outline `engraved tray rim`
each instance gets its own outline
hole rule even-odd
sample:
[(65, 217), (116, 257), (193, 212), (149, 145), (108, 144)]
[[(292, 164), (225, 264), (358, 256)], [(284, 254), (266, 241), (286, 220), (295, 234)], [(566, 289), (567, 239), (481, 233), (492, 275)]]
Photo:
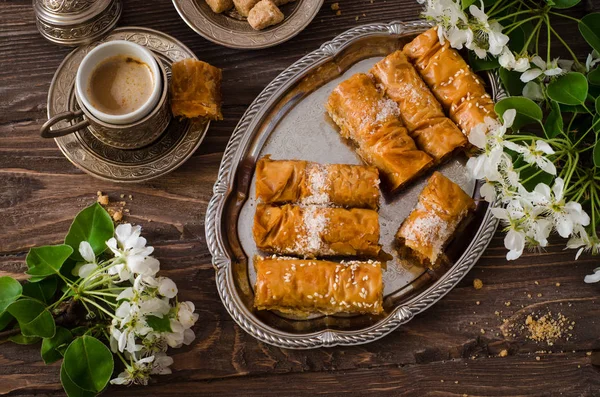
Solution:
[[(275, 329), (261, 322), (258, 318), (254, 317), (242, 303), (233, 282), (231, 268), (232, 264), (231, 255), (225, 245), (221, 226), (223, 213), (229, 195), (232, 191), (237, 168), (241, 161), (240, 149), (251, 139), (262, 121), (262, 117), (269, 109), (299, 77), (309, 70), (335, 57), (346, 47), (355, 41), (366, 37), (383, 35), (400, 36), (422, 32), (432, 26), (429, 22), (418, 20), (406, 22), (397, 21), (364, 25), (353, 28), (326, 42), (318, 49), (308, 54), (283, 71), (262, 91), (245, 112), (235, 129), (226, 147), (213, 190), (213, 195), (208, 205), (205, 221), (206, 239), (216, 274), (215, 279), (220, 298), (230, 315), (241, 328), (260, 341), (283, 348), (296, 349), (305, 349), (343, 345), (357, 345), (371, 342), (381, 338), (409, 321), (416, 315), (426, 310), (454, 288), (475, 264), (489, 244), (499, 221), (492, 216), (490, 209), (494, 204), (489, 206), (472, 241), (454, 265), (429, 287), (393, 310), (382, 320), (366, 328), (350, 331), (326, 329), (321, 331), (303, 334), (294, 334)], [(506, 96), (497, 74), (490, 74), (490, 85), (495, 99)]]

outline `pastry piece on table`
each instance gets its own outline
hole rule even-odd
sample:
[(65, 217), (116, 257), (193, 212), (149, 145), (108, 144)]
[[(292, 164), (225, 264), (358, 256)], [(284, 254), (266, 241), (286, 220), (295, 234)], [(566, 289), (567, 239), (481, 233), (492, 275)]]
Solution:
[(301, 315), (317, 312), (328, 314), (342, 313), (377, 314), (382, 312), (383, 285), (381, 263), (376, 261), (352, 261), (339, 263), (320, 260), (307, 260), (291, 258), (269, 257), (265, 258), (258, 256), (254, 260), (256, 275), (254, 306), (259, 310), (274, 310)]
[(234, 5), (239, 14), (244, 17), (248, 17), (250, 10), (261, 0), (233, 0)]
[(215, 67), (205, 62), (189, 58), (173, 63), (172, 68), (171, 91), (171, 109), (174, 117), (195, 118), (200, 117), (212, 120), (222, 120), (221, 107), (221, 84), (222, 74), (221, 69)]
[(271, 160), (269, 156), (265, 156), (258, 161), (256, 167), (256, 198), (264, 203), (271, 204), (297, 203), (319, 205), (332, 205), (350, 208), (363, 208), (378, 209), (380, 193), (379, 188), (379, 173), (375, 167), (358, 165), (340, 164), (321, 164), (300, 160)]
[(326, 108), (333, 121), (339, 126), (342, 137), (349, 139), (355, 144), (357, 152), (365, 162), (378, 168), (387, 184), (392, 191), (401, 187), (419, 175), (433, 164), (433, 159), (424, 152), (418, 149), (400, 120), (398, 106), (394, 101), (384, 98), (383, 94), (378, 90), (370, 77), (360, 72), (337, 86), (330, 95), (326, 104)]
[(468, 195), (456, 184), (438, 172), (435, 172), (428, 181), (426, 186), (420, 194), (417, 205), (402, 224), (396, 235), (397, 240), (400, 246), (400, 257), (408, 257), (416, 259), (423, 265), (434, 267), (438, 262), (445, 247), (453, 236), (459, 225), (475, 207), (473, 199)]
[(273, 1), (269, 0), (261, 0), (249, 11), (247, 20), (253, 29), (257, 30), (261, 30), (273, 25), (280, 23), (284, 20), (284, 15)]
[(388, 97), (397, 103), (401, 118), (418, 147), (435, 159), (438, 163), (443, 161), (458, 149), (466, 145), (467, 139), (457, 126), (445, 116), (441, 106), (412, 65), (401, 51), (396, 51), (377, 63), (370, 71), (376, 81)]
[(287, 204), (280, 207), (259, 204), (256, 210), (253, 227), (253, 234), (256, 245), (261, 250), (272, 254), (294, 255), (310, 258), (321, 256), (346, 256), (377, 257), (382, 247), (378, 244), (380, 232), (378, 214), (375, 210), (363, 209), (326, 208), (313, 206), (300, 207)]
[(494, 110), (494, 103), (489, 94), (486, 93), (484, 85), (480, 78), (473, 72), (457, 51), (450, 47), (448, 41), (443, 46), (439, 42), (436, 28), (432, 28), (416, 37), (413, 41), (405, 45), (403, 52), (416, 67), (423, 79), (428, 85), (449, 114), (451, 119), (462, 128), (463, 132), (468, 135), (473, 127), (483, 122), (486, 116), (496, 118)]
[(221, 13), (230, 9), (233, 7), (233, 0), (205, 0), (213, 12), (217, 13)]

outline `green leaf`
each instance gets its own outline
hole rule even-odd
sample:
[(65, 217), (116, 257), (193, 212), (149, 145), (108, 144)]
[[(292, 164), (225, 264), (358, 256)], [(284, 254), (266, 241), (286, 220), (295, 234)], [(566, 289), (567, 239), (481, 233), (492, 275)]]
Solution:
[(596, 114), (600, 114), (600, 96), (598, 96), (595, 101), (595, 108)]
[(473, 70), (473, 71), (477, 72), (495, 69), (500, 67), (498, 60), (494, 57), (489, 56), (481, 60), (473, 51), (469, 51), (468, 54), (469, 64)]
[(576, 72), (569, 72), (569, 73), (559, 76), (548, 85), (547, 90), (547, 94), (551, 99), (563, 104), (570, 105), (580, 105), (584, 103), (587, 97), (588, 89), (588, 85), (587, 80), (583, 74)]
[(63, 387), (68, 397), (93, 397), (98, 394), (95, 392), (83, 389), (76, 385), (71, 379), (66, 372), (65, 368), (65, 364), (63, 360), (60, 372), (60, 379)]
[(461, 0), (462, 8), (464, 10), (466, 10), (470, 5), (474, 4), (476, 0)]
[(72, 259), (79, 261), (83, 260), (79, 252), (79, 246), (80, 242), (85, 241), (89, 242), (95, 254), (98, 255), (103, 252), (106, 248), (105, 242), (113, 236), (114, 232), (114, 224), (108, 212), (98, 203), (94, 204), (81, 211), (75, 218), (65, 239), (65, 243), (73, 248)]
[(551, 4), (552, 8), (559, 9), (565, 9), (570, 8), (578, 4), (581, 0), (552, 0), (554, 4)]
[(540, 107), (533, 101), (524, 97), (515, 96), (513, 97), (505, 98), (496, 103), (495, 110), (499, 115), (503, 115), (506, 110), (511, 109), (515, 109), (517, 113), (512, 127), (515, 131), (525, 125), (535, 123), (542, 120), (543, 113)]
[(7, 312), (4, 312), (0, 314), (0, 331), (1, 331), (7, 327), (14, 319), (14, 317)]
[(600, 66), (598, 67), (588, 73), (587, 78), (589, 83), (593, 85), (600, 85)]
[(72, 254), (73, 250), (70, 246), (64, 244), (60, 245), (36, 247), (32, 248), (26, 258), (26, 262), (29, 268), (29, 269), (26, 273), (32, 276), (29, 282), (36, 282), (40, 281), (46, 277), (54, 274), (58, 274), (63, 264), (69, 257)]
[(65, 372), (75, 385), (82, 389), (97, 392), (102, 391), (106, 386), (112, 374), (114, 367), (113, 355), (107, 346), (94, 337), (88, 336), (83, 336), (76, 339), (70, 344), (65, 353), (63, 364)]
[(600, 166), (600, 140), (596, 140), (593, 151), (593, 159), (595, 167), (599, 168)]
[(24, 336), (35, 336), (45, 338), (50, 338), (54, 336), (55, 332), (55, 325), (54, 320), (51, 314), (41, 302), (28, 298), (24, 298), (12, 303), (6, 310), (18, 321), (21, 332)]
[(71, 333), (75, 336), (83, 336), (89, 328), (84, 326), (79, 326), (72, 329), (71, 328)]
[(150, 315), (145, 318), (147, 323), (155, 332), (172, 332), (170, 323), (170, 319), (166, 316), (160, 318), (156, 316)]
[(8, 306), (18, 299), (21, 295), (23, 290), (21, 284), (13, 278), (6, 276), (0, 278), (0, 313), (4, 312)]
[(581, 105), (571, 105), (559, 104), (560, 108), (563, 113), (587, 113), (587, 110)]
[(58, 349), (58, 347), (70, 343), (73, 338), (73, 336), (69, 330), (65, 328), (57, 326), (55, 335), (51, 338), (44, 338), (42, 342), (41, 349), (41, 354), (42, 358), (46, 364), (52, 363), (61, 359), (62, 355)]
[(600, 13), (592, 13), (583, 17), (578, 24), (580, 32), (584, 38), (592, 48), (598, 52), (600, 52)]
[(550, 101), (550, 111), (547, 118), (544, 126), (547, 138), (553, 138), (557, 136), (562, 132), (564, 128), (564, 124), (559, 104), (554, 101)]
[(521, 73), (510, 71), (500, 67), (499, 72), (502, 83), (507, 92), (512, 96), (521, 96), (525, 85), (520, 79)]
[(23, 285), (23, 295), (30, 297), (43, 302), (47, 304), (51, 303), (57, 288), (57, 279), (54, 277), (49, 277), (39, 282), (33, 282), (35, 283), (28, 282)]
[(28, 337), (21, 334), (17, 334), (19, 335), (14, 335), (9, 338), (9, 341), (21, 345), (29, 345), (34, 344), (40, 341), (42, 339), (39, 337)]

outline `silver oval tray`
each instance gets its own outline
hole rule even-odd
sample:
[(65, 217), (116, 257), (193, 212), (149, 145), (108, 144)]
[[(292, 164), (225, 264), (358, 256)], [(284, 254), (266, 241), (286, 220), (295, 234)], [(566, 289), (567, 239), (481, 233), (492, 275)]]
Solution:
[[(367, 71), (375, 62), (402, 46), (416, 35), (430, 27), (425, 21), (364, 25), (347, 31), (296, 62), (270, 83), (249, 107), (238, 124), (226, 148), (206, 214), (206, 238), (216, 272), (216, 285), (223, 303), (234, 320), (247, 332), (261, 341), (281, 347), (298, 349), (340, 345), (353, 345), (371, 342), (389, 333), (432, 305), (452, 289), (473, 266), (489, 243), (498, 224), (484, 201), (479, 201), (473, 219), (458, 235), (445, 251), (450, 263), (433, 271), (399, 264), (393, 245), (394, 235), (403, 220), (415, 205), (426, 180), (427, 175), (414, 183), (400, 194), (382, 199), (380, 213), (381, 241), (384, 251), (394, 256), (384, 273), (384, 314), (377, 316), (316, 316), (296, 318), (280, 313), (253, 309), (253, 286), (256, 276), (250, 260), (257, 251), (251, 233), (255, 205), (253, 176), (256, 159), (270, 153), (274, 159), (303, 159), (327, 163), (361, 163), (354, 151), (344, 144), (325, 114), (324, 103), (331, 90), (340, 82), (355, 73)], [(478, 199), (478, 182), (471, 178), (465, 167), (465, 158), (453, 160), (438, 169)], [(488, 81), (495, 100), (505, 95), (496, 76), (489, 74)]]

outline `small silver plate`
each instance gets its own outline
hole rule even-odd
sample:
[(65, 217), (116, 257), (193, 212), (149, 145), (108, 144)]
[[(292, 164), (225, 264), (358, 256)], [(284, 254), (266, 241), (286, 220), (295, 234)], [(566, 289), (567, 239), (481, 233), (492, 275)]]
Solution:
[[(335, 86), (355, 73), (368, 71), (373, 64), (395, 50), (400, 49), (417, 34), (431, 27), (425, 21), (366, 25), (349, 30), (289, 67), (267, 86), (245, 113), (235, 130), (225, 151), (206, 217), (206, 235), (216, 272), (216, 282), (222, 301), (233, 318), (243, 329), (261, 341), (285, 348), (314, 348), (323, 346), (352, 345), (370, 342), (387, 334), (433, 304), (453, 288), (475, 263), (491, 240), (497, 224), (484, 201), (479, 201), (473, 219), (457, 235), (445, 251), (450, 263), (433, 271), (414, 266), (401, 265), (394, 247), (394, 236), (401, 223), (414, 207), (430, 172), (397, 195), (382, 198), (380, 213), (381, 234), (380, 241), (385, 252), (394, 256), (388, 263), (384, 275), (384, 314), (377, 316), (367, 315), (311, 316), (307, 318), (298, 318), (271, 311), (256, 311), (253, 307), (253, 287), (256, 277), (251, 260), (257, 252), (251, 232), (256, 204), (254, 193), (254, 168), (257, 159), (269, 153), (274, 159), (300, 159), (326, 163), (361, 163), (355, 152), (343, 142), (335, 127), (329, 122), (323, 105)], [(466, 158), (457, 157), (438, 169), (477, 199), (479, 183), (470, 176), (465, 166)], [(504, 95), (496, 75), (488, 74), (488, 83), (495, 101)]]

